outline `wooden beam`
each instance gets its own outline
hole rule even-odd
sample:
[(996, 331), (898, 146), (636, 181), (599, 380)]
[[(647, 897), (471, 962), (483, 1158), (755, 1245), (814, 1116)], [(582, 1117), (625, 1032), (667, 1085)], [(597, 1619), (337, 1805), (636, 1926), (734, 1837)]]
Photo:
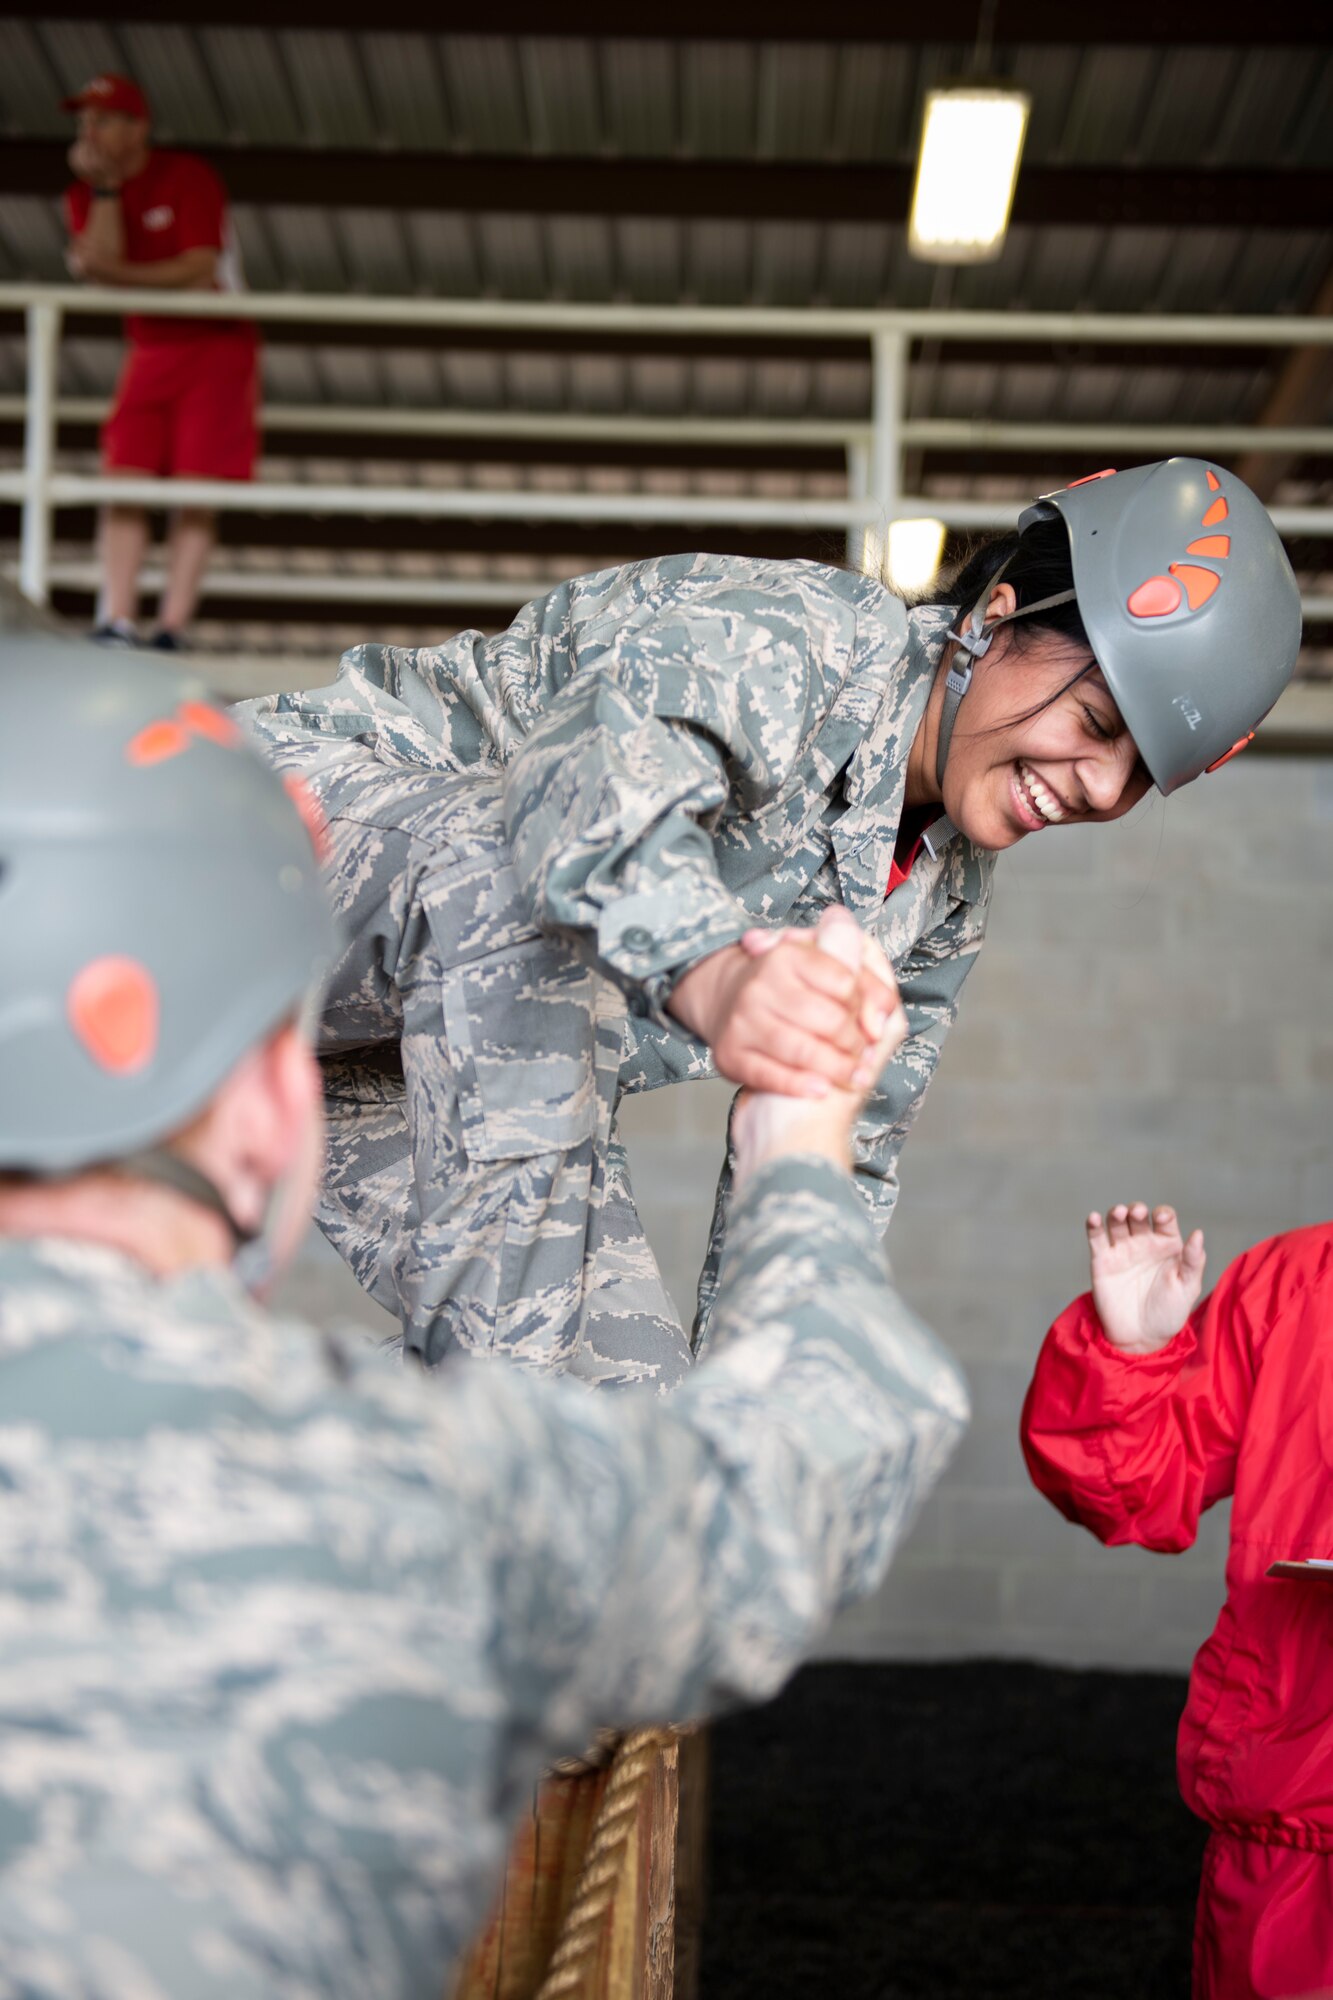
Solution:
[[(886, 44), (904, 47), (954, 43), (969, 54), (977, 39), (979, 0), (934, 0), (927, 14), (898, 0), (842, 0), (834, 18), (803, 0), (774, 0), (764, 8), (680, 0), (667, 12), (626, 8), (621, 0), (570, 0), (556, 9), (546, 0), (499, 0), (475, 23), (449, 19), (432, 0), (379, 0), (370, 19), (360, 0), (324, 0), (315, 18), (302, 0), (183, 0), (130, 0), (121, 20), (138, 24), (282, 28), (437, 34), (463, 28), (498, 36), (763, 43)], [(1118, 0), (1114, 7), (1079, 11), (1063, 0), (1005, 0), (996, 23), (998, 46), (1228, 46), (1245, 49), (1327, 45), (1328, 0), (1288, 0), (1261, 10), (1242, 0), (1184, 0), (1170, 8), (1155, 0)], [(60, 20), (105, 22), (107, 8), (97, 0), (58, 0)], [(52, 15), (49, 0), (9, 0), (7, 18), (45, 21)]]
[[(1333, 393), (1333, 348), (1318, 347), (1292, 350), (1283, 364), (1257, 422), (1265, 427), (1325, 422)], [(1265, 503), (1272, 500), (1283, 480), (1299, 465), (1297, 454), (1277, 454), (1254, 451), (1243, 456), (1234, 469)], [(1323, 316), (1333, 315), (1333, 266), (1332, 262), (1310, 311)]]
[[(905, 219), (915, 167), (897, 164), (512, 156), (430, 152), (201, 147), (195, 149), (219, 171), (235, 203), (408, 211), (837, 222)], [(1333, 209), (1333, 170), (1275, 168), (1027, 167), (1020, 174), (1013, 212), (1014, 224), (1113, 227), (1324, 228)], [(59, 194), (69, 180), (64, 140), (8, 139), (0, 141), (0, 196)]]

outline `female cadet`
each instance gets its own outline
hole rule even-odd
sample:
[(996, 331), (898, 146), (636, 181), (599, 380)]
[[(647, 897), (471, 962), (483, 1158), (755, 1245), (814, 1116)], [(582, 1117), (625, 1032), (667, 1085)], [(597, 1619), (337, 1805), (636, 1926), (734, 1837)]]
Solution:
[[(1039, 829), (1120, 818), (1154, 781), (1167, 794), (1246, 742), (1291, 675), (1301, 634), (1297, 586), (1268, 514), (1238, 478), (1198, 460), (1175, 459), (1077, 483), (1028, 507), (1016, 533), (986, 544), (939, 600), (910, 608), (869, 578), (811, 563), (681, 555), (576, 579), (526, 607), (497, 639), (469, 632), (435, 649), (355, 648), (331, 689), (267, 698), (250, 712), (280, 767), (309, 783), (328, 823), (332, 888), (352, 937), (329, 994), (323, 1029), (331, 1141), (320, 1223), (373, 1295), (401, 1317), (408, 1347), (433, 1363), (452, 1342), (607, 1382), (678, 1380), (691, 1354), (643, 1238), (613, 1120), (617, 1094), (713, 1073), (758, 1089), (814, 1094), (854, 1077), (876, 1035), (875, 999), (796, 937), (750, 934), (806, 931), (830, 902), (843, 902), (893, 963), (912, 1032), (871, 1095), (857, 1136), (857, 1179), (882, 1229), (897, 1197), (896, 1163), (983, 936), (996, 853)], [(693, 1342), (701, 1340), (713, 1298), (728, 1177), (724, 1167)]]

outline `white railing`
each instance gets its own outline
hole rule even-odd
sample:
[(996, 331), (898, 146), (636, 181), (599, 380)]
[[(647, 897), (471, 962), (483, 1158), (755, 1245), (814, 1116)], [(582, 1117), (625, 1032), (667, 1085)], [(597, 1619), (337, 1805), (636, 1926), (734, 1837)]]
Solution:
[[(409, 485), (163, 480), (62, 473), (54, 467), (57, 423), (98, 415), (99, 404), (57, 399), (58, 345), (66, 317), (134, 311), (196, 319), (237, 317), (234, 296), (0, 284), (0, 308), (26, 314), (28, 373), (26, 396), (2, 399), (0, 414), (24, 418), (23, 469), (0, 475), (0, 498), (22, 505), (19, 585), (33, 603), (46, 603), (52, 582), (84, 578), (84, 566), (51, 564), (53, 516), (56, 507), (120, 502), (157, 507), (192, 505), (254, 513), (538, 522), (560, 521), (839, 529), (857, 551), (863, 531), (902, 517), (932, 515), (959, 529), (1012, 526), (1021, 502), (913, 495), (903, 490), (904, 452), (925, 447), (1144, 454), (1190, 451), (1209, 456), (1254, 449), (1313, 453), (1333, 451), (1333, 431), (1314, 427), (1104, 425), (910, 419), (906, 414), (907, 359), (911, 340), (1088, 343), (1216, 349), (1239, 346), (1281, 349), (1333, 345), (1333, 319), (908, 311), (902, 312), (546, 304), (307, 295), (246, 295), (244, 313), (257, 321), (390, 327), (406, 336), (428, 329), (531, 331), (536, 347), (545, 335), (609, 334), (865, 339), (873, 368), (870, 424), (435, 410), (270, 407), (264, 412), (267, 431), (324, 430), (370, 438), (500, 436), (550, 440), (841, 445), (847, 453), (847, 495), (839, 497), (492, 489)], [(522, 585), (498, 579), (384, 579), (386, 600), (519, 602)], [(330, 597), (368, 589), (365, 578), (329, 591), (327, 579), (256, 569), (208, 585), (216, 595), (289, 596), (314, 586)], [(1281, 533), (1315, 538), (1333, 536), (1333, 508), (1289, 507), (1272, 510)], [(1328, 616), (1328, 599), (1307, 599), (1307, 614)]]

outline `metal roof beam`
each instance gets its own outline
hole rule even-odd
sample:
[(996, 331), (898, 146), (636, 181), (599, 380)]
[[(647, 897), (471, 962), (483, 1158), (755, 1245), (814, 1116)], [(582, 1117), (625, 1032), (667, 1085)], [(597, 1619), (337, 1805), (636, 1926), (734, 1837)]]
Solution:
[[(844, 474), (847, 447), (814, 441), (772, 441), (760, 435), (743, 443), (700, 441), (643, 442), (632, 439), (530, 439), (480, 432), (468, 437), (446, 437), (403, 430), (392, 435), (321, 426), (305, 431), (268, 426), (263, 431), (263, 456), (266, 461), (300, 459), (353, 459), (408, 464), (583, 468), (744, 473), (749, 476), (766, 472)], [(61, 424), (60, 446), (68, 450), (95, 450), (99, 433), (96, 424)], [(0, 417), (0, 444), (18, 449), (24, 436), (20, 423)]]
[[(356, 575), (343, 572), (316, 576), (248, 570), (212, 570), (203, 589), (206, 598), (261, 600), (275, 607), (296, 604), (307, 607), (314, 599), (316, 585), (318, 601), (328, 606), (371, 603), (383, 615), (391, 615), (395, 607), (499, 606), (513, 609), (560, 586), (563, 576), (418, 577), (392, 573)], [(53, 586), (95, 595), (103, 579), (98, 562), (78, 559), (52, 563), (49, 575)], [(1333, 623), (1333, 596), (1316, 593), (1302, 596), (1302, 611), (1306, 623)], [(167, 572), (151, 564), (140, 578), (143, 591), (160, 590), (167, 583)]]
[[(551, 559), (552, 567), (562, 576), (605, 565), (694, 550), (700, 546), (742, 556), (845, 560), (846, 535), (834, 529), (767, 527), (708, 526), (701, 544), (699, 528), (590, 520), (506, 522), (489, 519), (438, 521), (404, 518), (322, 517), (291, 515), (260, 516), (238, 512), (218, 515), (218, 540), (226, 547), (287, 551), (304, 550), (445, 556), (470, 555)], [(92, 507), (61, 507), (54, 536), (60, 546), (92, 543), (98, 520)], [(0, 501), (0, 542), (18, 547), (19, 507)], [(318, 592), (319, 576), (313, 576), (311, 592)]]
[[(493, 36), (759, 43), (885, 44), (910, 48), (928, 42), (960, 45), (965, 55), (976, 45), (978, 0), (935, 0), (928, 13), (871, 0), (842, 0), (832, 35), (827, 14), (799, 0), (778, 0), (763, 9), (698, 0), (678, 0), (668, 15), (625, 8), (622, 0), (569, 0), (557, 9), (546, 0), (501, 0), (487, 8), (480, 27)], [(1210, 0), (1210, 4), (1163, 7), (1158, 0), (1117, 0), (1116, 6), (1079, 12), (1064, 0), (1006, 0), (997, 20), (997, 46), (1229, 46), (1237, 48), (1323, 46), (1327, 38), (1327, 0), (1282, 0), (1281, 6), (1257, 9), (1246, 0)], [(131, 0), (122, 19), (138, 24), (278, 28), (441, 33), (441, 14), (433, 0), (379, 0), (369, 21), (362, 0), (323, 0), (316, 22), (302, 0), (180, 0)], [(60, 20), (105, 22), (107, 9), (100, 0), (59, 0)], [(48, 0), (11, 0), (5, 11), (10, 19), (47, 20), (53, 12)]]
[[(857, 331), (845, 336), (677, 333), (668, 328), (601, 332), (563, 329), (448, 326), (399, 326), (330, 321), (264, 320), (261, 330), (266, 345), (386, 351), (601, 356), (629, 359), (642, 356), (701, 361), (716, 358), (754, 361), (865, 362), (867, 389), (866, 417), (848, 423), (869, 421), (869, 360), (865, 336)], [(1167, 342), (1123, 342), (1072, 333), (1045, 341), (954, 337), (946, 350), (945, 363), (1015, 366), (1033, 361), (1114, 367), (1181, 366), (1181, 347)], [(83, 339), (123, 339), (120, 319), (89, 314), (70, 321), (65, 330)], [(1238, 369), (1270, 368), (1275, 357), (1269, 348), (1236, 345), (1225, 348), (1226, 365)], [(22, 337), (24, 329), (21, 315), (0, 310), (0, 336)]]
[[(902, 220), (910, 200), (914, 167), (859, 163), (601, 158), (333, 150), (198, 147), (222, 175), (233, 201), (257, 205), (503, 214), (832, 221)], [(1014, 224), (1112, 227), (1324, 228), (1333, 209), (1333, 171), (1307, 169), (1114, 167), (1026, 167), (1020, 175), (1013, 211)], [(8, 139), (0, 141), (0, 196), (58, 194), (69, 180), (64, 141)]]
[[(842, 468), (847, 446), (869, 441), (867, 419), (679, 416), (665, 418), (626, 413), (466, 408), (422, 408), (406, 405), (299, 404), (265, 403), (260, 418), (269, 455), (434, 458), (569, 464), (614, 463), (621, 452), (634, 464), (706, 463), (712, 465), (734, 453), (737, 464), (761, 470), (771, 457), (790, 467), (797, 454), (821, 454), (824, 462)], [(930, 418), (905, 418), (900, 431), (904, 446), (956, 455), (1048, 455), (1071, 451), (1229, 453), (1333, 457), (1333, 427), (1319, 424), (1138, 423)], [(90, 441), (112, 406), (107, 397), (64, 397), (56, 403), (55, 416), (65, 447)], [(14, 443), (21, 435), (28, 405), (24, 394), (0, 394), (0, 441)]]

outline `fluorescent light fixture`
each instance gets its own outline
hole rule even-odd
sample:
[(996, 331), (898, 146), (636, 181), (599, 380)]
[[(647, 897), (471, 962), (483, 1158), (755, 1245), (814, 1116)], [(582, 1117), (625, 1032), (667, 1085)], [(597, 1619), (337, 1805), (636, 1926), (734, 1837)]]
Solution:
[(946, 530), (944, 522), (931, 518), (894, 520), (889, 526), (886, 563), (883, 534), (877, 529), (864, 530), (861, 565), (863, 572), (884, 581), (890, 588), (909, 594), (927, 587), (937, 575), (943, 550)]
[(958, 263), (982, 262), (999, 256), (1005, 238), (1031, 102), (1024, 92), (981, 83), (960, 85), (928, 93), (909, 229), (909, 247), (913, 255), (927, 262)]

